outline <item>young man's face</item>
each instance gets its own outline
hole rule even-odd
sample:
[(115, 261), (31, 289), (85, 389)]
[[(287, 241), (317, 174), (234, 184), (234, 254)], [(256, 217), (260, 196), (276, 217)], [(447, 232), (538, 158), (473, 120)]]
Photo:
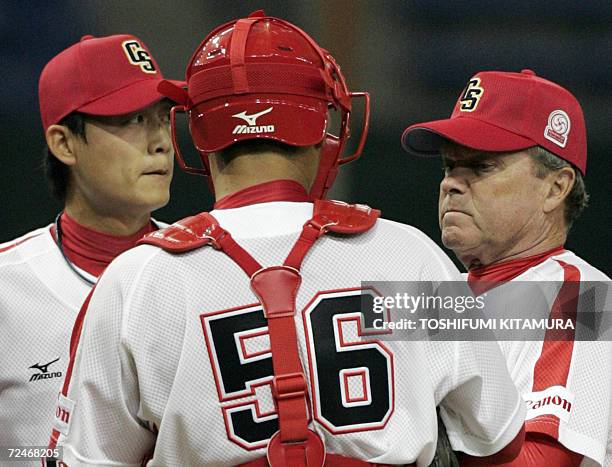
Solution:
[(439, 208), (439, 221), (444, 245), (453, 250), (462, 263), (468, 267), (487, 264), (502, 260), (533, 239), (540, 230), (543, 213), (542, 204), (545, 198), (546, 188), (542, 179), (536, 177), (534, 163), (531, 157), (524, 151), (506, 154), (484, 153), (455, 145), (447, 145), (443, 150), (445, 175), (440, 185)]
[(173, 171), (173, 152), (170, 134), (169, 115), (171, 104), (165, 101), (161, 101), (141, 111), (126, 115), (105, 117), (91, 116), (86, 118), (85, 129), (86, 140), (76, 139), (77, 162), (72, 168), (72, 187), (90, 206), (101, 214), (110, 213), (114, 214), (139, 215), (152, 211), (166, 205), (169, 200), (169, 189)]

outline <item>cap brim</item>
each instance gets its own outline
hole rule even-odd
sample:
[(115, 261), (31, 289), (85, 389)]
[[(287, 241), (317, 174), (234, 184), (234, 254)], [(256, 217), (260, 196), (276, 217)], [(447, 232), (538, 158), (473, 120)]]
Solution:
[[(251, 96), (239, 97), (233, 96), (230, 102), (223, 98), (204, 102), (190, 110), (190, 129), (196, 147), (202, 152), (213, 152), (221, 150), (237, 142), (251, 139), (268, 139), (295, 146), (305, 146), (316, 145), (324, 139), (327, 122), (327, 102), (314, 98), (300, 97), (294, 101), (283, 99), (273, 95), (258, 95), (256, 100)], [(253, 120), (248, 118), (260, 114)], [(240, 113), (244, 117), (237, 117)]]
[(188, 91), (186, 89), (186, 82), (179, 82), (171, 80), (163, 80), (158, 83), (157, 89), (159, 93), (174, 102), (180, 105), (184, 106), (188, 105), (189, 99)]
[[(91, 102), (77, 109), (80, 112), (92, 115), (105, 116), (121, 115), (131, 113), (145, 108), (166, 97), (160, 93), (157, 88), (162, 79), (145, 79), (131, 84), (115, 91)], [(184, 82), (179, 81), (167, 80), (178, 86), (185, 86)]]
[(480, 151), (495, 152), (516, 151), (537, 145), (534, 141), (507, 130), (473, 118), (465, 117), (455, 117), (455, 118), (440, 120), (412, 125), (405, 130), (402, 136), (402, 147), (410, 154), (423, 157), (438, 156), (442, 145), (447, 140)]

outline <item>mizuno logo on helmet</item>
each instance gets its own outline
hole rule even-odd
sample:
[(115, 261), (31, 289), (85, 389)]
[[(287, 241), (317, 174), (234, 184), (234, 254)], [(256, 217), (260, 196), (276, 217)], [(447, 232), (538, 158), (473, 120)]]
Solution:
[(252, 134), (271, 133), (275, 131), (274, 125), (253, 126), (241, 125), (237, 125), (232, 132), (232, 134)]
[(250, 126), (255, 126), (257, 118), (272, 111), (274, 107), (269, 107), (269, 108), (255, 114), (249, 115), (246, 114), (246, 111), (243, 111), (237, 114), (231, 116), (233, 117), (243, 119)]
[(273, 133), (275, 129), (274, 125), (264, 125), (256, 126), (256, 120), (261, 116), (269, 113), (273, 110), (273, 106), (262, 111), (251, 115), (247, 115), (245, 110), (231, 117), (239, 118), (245, 121), (249, 125), (240, 124), (235, 126), (231, 134), (252, 134)]

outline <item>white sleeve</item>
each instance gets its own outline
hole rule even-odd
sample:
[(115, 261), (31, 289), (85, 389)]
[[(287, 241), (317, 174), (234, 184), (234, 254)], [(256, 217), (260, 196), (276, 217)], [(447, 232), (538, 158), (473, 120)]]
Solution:
[[(527, 404), (527, 414), (526, 431), (546, 434), (559, 442), (572, 451), (582, 454), (603, 466), (612, 465), (612, 452), (609, 445), (612, 441), (610, 426), (612, 419), (612, 345), (610, 338), (609, 317), (612, 310), (612, 286), (609, 279), (602, 274), (593, 273), (592, 268), (579, 268), (581, 281), (578, 296), (572, 287), (572, 299), (565, 299), (560, 306), (564, 313), (576, 313), (576, 333), (572, 336), (578, 340), (558, 341), (545, 338), (541, 345), (535, 346), (529, 342), (513, 344), (525, 354), (531, 350), (532, 365), (514, 370), (530, 383), (526, 388), (523, 384), (523, 396)], [(554, 300), (556, 304), (561, 302), (563, 286)], [(564, 268), (578, 270), (577, 264), (566, 264)], [(598, 322), (588, 316), (601, 315)]]
[(435, 242), (424, 233), (416, 228), (409, 225), (402, 224), (387, 220), (408, 233), (412, 243), (419, 251), (423, 258), (428, 259), (422, 263), (420, 274), (420, 280), (437, 282), (442, 281), (462, 281), (461, 274), (453, 262)]
[[(497, 340), (487, 341), (434, 341), (427, 343), (431, 348), (429, 365), (436, 390), (435, 396), (453, 448), (474, 456), (488, 456), (501, 450), (515, 438), (524, 424), (525, 414), (524, 404), (508, 372), (507, 366)], [(428, 250), (429, 260), (421, 271), (421, 280), (442, 285), (437, 289), (438, 294), (466, 295), (471, 293), (460, 273), (448, 256), (429, 238), (422, 234), (423, 247)], [(444, 282), (440, 284), (441, 277)]]
[(501, 450), (515, 438), (524, 424), (525, 414), (524, 404), (509, 374), (497, 342), (493, 341), (479, 342), (456, 341), (454, 342), (431, 342), (432, 345), (447, 346), (448, 362), (452, 362), (454, 368), (449, 370), (452, 377), (443, 377), (441, 365), (432, 365), (433, 372), (439, 383), (436, 392), (436, 399), (440, 401), (440, 412), (448, 433), (453, 449), (475, 456), (488, 456)]
[(118, 466), (139, 465), (154, 447), (156, 437), (139, 417), (140, 398), (135, 367), (130, 350), (122, 336), (122, 324), (125, 304), (128, 300), (118, 271), (113, 264), (105, 273), (84, 305), (77, 320), (71, 341), (71, 359), (62, 391), (59, 398), (51, 445), (57, 440), (57, 447), (63, 448), (63, 461), (69, 466), (109, 465)]

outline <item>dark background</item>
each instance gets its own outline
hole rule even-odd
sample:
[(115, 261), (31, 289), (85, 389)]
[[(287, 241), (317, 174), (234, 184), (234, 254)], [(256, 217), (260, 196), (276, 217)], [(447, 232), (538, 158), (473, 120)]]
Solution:
[[(415, 225), (439, 242), (436, 211), (438, 184), (442, 174), (438, 160), (413, 160), (401, 150), (399, 140), (403, 129), (411, 123), (447, 117), (467, 80), (478, 70), (518, 71), (525, 67), (572, 90), (582, 104), (587, 122), (589, 155), (586, 181), (592, 204), (573, 229), (566, 246), (610, 275), (612, 234), (609, 204), (612, 136), (611, 122), (612, 90), (612, 1), (507, 1), (472, 0), (374, 1), (325, 0), (307, 1), (155, 1), (143, 0), (65, 1), (3, 1), (0, 5), (0, 53), (2, 76), (0, 115), (3, 200), (0, 211), (0, 243), (50, 222), (61, 207), (48, 192), (41, 167), (44, 139), (38, 111), (37, 80), (47, 60), (86, 34), (101, 35), (130, 32), (145, 41), (167, 77), (182, 77), (189, 57), (208, 32), (220, 24), (263, 7), (269, 15), (282, 17), (299, 25), (334, 55), (343, 69), (352, 90), (367, 90), (372, 94), (373, 106), (370, 135), (361, 160), (343, 169), (332, 196), (352, 202), (364, 202), (381, 209), (385, 217)], [(158, 219), (171, 221), (211, 207), (212, 199), (202, 178), (181, 173), (177, 167), (170, 204), (155, 214)]]

